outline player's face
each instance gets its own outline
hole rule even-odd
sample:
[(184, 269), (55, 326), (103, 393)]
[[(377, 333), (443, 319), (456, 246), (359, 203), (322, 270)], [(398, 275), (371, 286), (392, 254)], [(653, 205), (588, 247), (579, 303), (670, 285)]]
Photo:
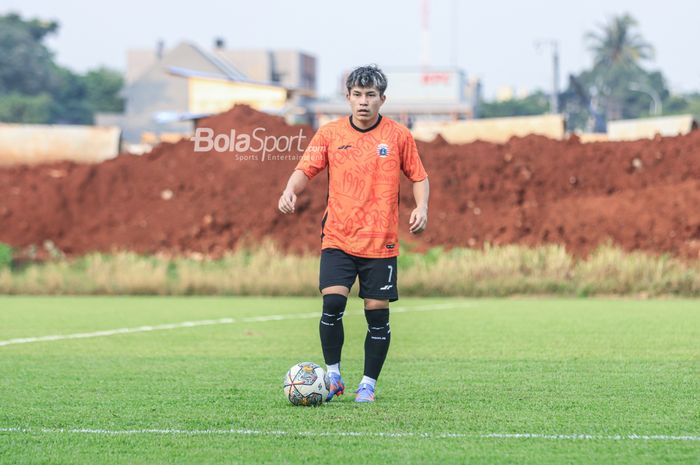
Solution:
[(353, 120), (356, 124), (372, 124), (376, 119), (380, 108), (386, 99), (385, 95), (380, 95), (379, 91), (375, 88), (371, 88), (353, 87), (346, 96), (351, 108)]

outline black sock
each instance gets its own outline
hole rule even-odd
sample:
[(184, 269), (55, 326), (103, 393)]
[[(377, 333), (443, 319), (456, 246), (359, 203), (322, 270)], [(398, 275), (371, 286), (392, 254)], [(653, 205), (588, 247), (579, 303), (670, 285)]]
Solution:
[(342, 318), (346, 307), (347, 297), (340, 294), (327, 294), (323, 296), (323, 311), (319, 326), (320, 337), (322, 349), (326, 365), (332, 365), (340, 362), (342, 348), (344, 341), (344, 334)]
[(365, 356), (364, 375), (373, 379), (378, 379), (380, 373), (388, 352), (391, 337), (389, 323), (389, 309), (365, 310), (365, 315), (368, 325), (368, 331), (365, 341)]

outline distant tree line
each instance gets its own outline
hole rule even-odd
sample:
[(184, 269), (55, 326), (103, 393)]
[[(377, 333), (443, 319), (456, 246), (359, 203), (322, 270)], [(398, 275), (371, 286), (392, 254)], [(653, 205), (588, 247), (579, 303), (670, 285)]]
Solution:
[[(122, 112), (124, 103), (119, 93), (124, 84), (122, 76), (118, 71), (102, 67), (79, 74), (57, 64), (52, 53), (43, 42), (47, 37), (58, 32), (58, 22), (21, 18), (16, 12), (0, 16), (0, 122), (91, 124), (97, 112)], [(604, 131), (608, 120), (644, 117), (657, 113), (670, 114), (691, 113), (700, 118), (700, 92), (673, 96), (661, 71), (647, 69), (647, 64), (654, 58), (654, 48), (639, 34), (637, 21), (627, 13), (610, 19), (585, 35), (585, 40), (593, 57), (592, 66), (576, 75), (570, 75), (567, 88), (558, 96), (559, 105), (567, 120), (567, 128), (591, 131)], [(543, 114), (549, 111), (548, 93), (538, 91), (526, 97), (502, 101), (480, 101), (478, 113), (481, 118)]]
[(14, 13), (0, 16), (0, 121), (21, 123), (92, 124), (96, 112), (122, 112), (124, 103), (119, 94), (124, 82), (120, 72), (102, 67), (79, 74), (57, 64), (52, 53), (43, 42), (47, 37), (58, 32), (58, 22), (35, 19), (27, 20)]

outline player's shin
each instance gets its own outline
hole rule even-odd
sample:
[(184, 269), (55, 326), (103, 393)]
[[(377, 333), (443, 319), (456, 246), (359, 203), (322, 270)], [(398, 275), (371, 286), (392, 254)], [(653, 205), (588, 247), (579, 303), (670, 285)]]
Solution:
[(365, 341), (365, 355), (364, 376), (373, 380), (377, 380), (381, 371), (387, 355), (391, 338), (389, 322), (389, 309), (365, 310), (365, 315), (368, 325), (368, 330)]
[(323, 311), (319, 326), (321, 344), (325, 362), (330, 367), (339, 367), (342, 348), (344, 341), (344, 333), (342, 320), (348, 298), (339, 294), (328, 294), (323, 296)]

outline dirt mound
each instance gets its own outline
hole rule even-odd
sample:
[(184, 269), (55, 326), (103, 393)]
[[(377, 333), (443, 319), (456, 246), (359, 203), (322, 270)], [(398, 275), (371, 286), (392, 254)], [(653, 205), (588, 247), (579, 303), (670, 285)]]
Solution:
[(697, 257), (700, 250), (700, 211), (694, 207), (700, 199), (700, 131), (686, 136), (645, 141), (581, 144), (575, 138), (562, 142), (535, 136), (514, 139), (502, 145), (477, 142), (465, 145), (419, 144), (431, 181), (431, 222), (424, 238), (426, 242), (477, 246), (487, 242), (498, 244), (517, 243), (533, 245), (551, 242), (562, 243), (577, 255), (585, 254), (601, 243), (610, 240), (629, 250), (637, 249)]
[[(319, 251), (320, 220), (326, 203), (327, 176), (316, 177), (299, 199), (296, 214), (288, 216), (277, 213), (277, 201), (287, 179), (313, 133), (309, 126), (289, 126), (281, 119), (239, 105), (228, 112), (200, 121), (200, 127), (211, 128), (222, 144), (233, 135), (234, 151), (196, 152), (193, 140), (162, 145), (146, 156), (123, 155), (98, 165), (58, 164), (0, 169), (0, 241), (20, 248), (49, 241), (69, 255), (124, 249), (147, 253), (198, 253), (217, 256), (240, 245), (271, 237), (289, 252)], [(687, 136), (625, 143), (580, 144), (578, 140), (556, 141), (534, 136), (514, 139), (502, 145), (481, 142), (453, 146), (441, 140), (418, 144), (432, 185), (429, 228), (421, 237), (407, 234), (407, 222), (413, 203), (410, 181), (402, 179), (400, 237), (422, 249), (434, 245), (479, 247), (486, 242), (497, 244), (517, 243), (531, 245), (553, 242), (564, 244), (578, 256), (609, 239), (625, 248), (697, 257), (700, 248), (700, 135), (698, 131)], [(273, 134), (281, 144), (263, 155), (258, 142)], [(245, 134), (253, 138), (246, 147)]]

